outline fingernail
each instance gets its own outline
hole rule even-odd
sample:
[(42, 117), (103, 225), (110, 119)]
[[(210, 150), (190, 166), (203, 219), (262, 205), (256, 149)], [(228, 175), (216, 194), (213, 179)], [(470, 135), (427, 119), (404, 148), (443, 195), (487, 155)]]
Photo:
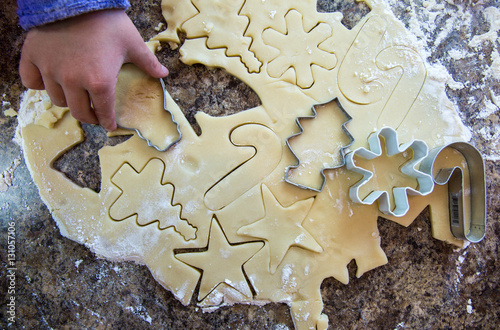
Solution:
[(164, 66), (162, 64), (162, 66), (161, 70), (163, 75), (166, 76), (169, 74), (169, 70)]
[(115, 121), (113, 124), (110, 124), (105, 127), (105, 128), (108, 132), (112, 132), (117, 129), (117, 125)]

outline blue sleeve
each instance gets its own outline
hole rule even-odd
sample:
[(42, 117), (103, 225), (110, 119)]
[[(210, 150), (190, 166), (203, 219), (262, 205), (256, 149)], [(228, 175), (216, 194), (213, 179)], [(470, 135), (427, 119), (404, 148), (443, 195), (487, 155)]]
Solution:
[(106, 9), (119, 8), (125, 9), (129, 7), (129, 0), (93, 0), (89, 1), (81, 0), (17, 0), (18, 7), (17, 11), (20, 24), (26, 31), (33, 27), (93, 11)]

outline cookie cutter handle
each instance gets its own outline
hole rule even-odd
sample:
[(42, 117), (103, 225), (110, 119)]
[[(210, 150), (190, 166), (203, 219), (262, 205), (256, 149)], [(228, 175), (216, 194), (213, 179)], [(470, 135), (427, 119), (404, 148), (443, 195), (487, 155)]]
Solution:
[[(428, 157), (422, 163), (419, 169), (433, 176), (433, 172), (435, 161), (441, 152), (447, 148), (453, 148), (462, 154), (466, 161), (468, 169), (470, 182), (470, 214), (465, 214), (464, 210), (465, 196), (464, 191), (465, 187), (464, 172), (461, 167), (445, 168), (440, 170), (437, 175), (433, 177), (435, 184), (442, 185), (448, 184), (450, 223), (451, 232), (456, 238), (465, 239), (476, 244), (484, 238), (486, 231), (486, 189), (484, 163), (483, 159), (480, 153), (476, 148), (469, 144), (464, 142), (456, 142), (448, 145), (431, 150)], [(466, 217), (470, 217), (470, 223), (469, 228), (466, 228)]]

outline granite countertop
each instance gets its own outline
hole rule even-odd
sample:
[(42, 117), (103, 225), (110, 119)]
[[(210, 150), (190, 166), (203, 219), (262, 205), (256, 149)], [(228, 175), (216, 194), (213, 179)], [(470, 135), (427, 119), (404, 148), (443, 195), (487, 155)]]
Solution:
[[(447, 95), (458, 106), (462, 119), (472, 130), (472, 142), (485, 156), (487, 183), (488, 226), (485, 240), (461, 250), (432, 238), (428, 210), (424, 211), (408, 229), (379, 218), (379, 227), (383, 248), (390, 262), (356, 278), (354, 261), (349, 266), (350, 282), (347, 286), (331, 278), (324, 280), (321, 290), (331, 328), (382, 328), (386, 329), (417, 328), (495, 328), (500, 321), (500, 273), (498, 260), (500, 241), (500, 169), (499, 114), (500, 87), (499, 26), (493, 27), (489, 24), (491, 15), (500, 14), (499, 2), (495, 0), (469, 1), (461, 0), (391, 1), (395, 13), (410, 29), (416, 20), (432, 13), (437, 29), (421, 29), (422, 36), (427, 39), (430, 65), (444, 65), (453, 79), (448, 84)], [(146, 267), (130, 262), (115, 263), (100, 259), (83, 246), (61, 236), (55, 223), (42, 201), (26, 167), (20, 148), (12, 141), (17, 121), (0, 113), (0, 170), (3, 176), (0, 186), (0, 241), (1, 247), (0, 328), (7, 328), (9, 293), (7, 239), (10, 224), (15, 222), (16, 256), (15, 298), (16, 304), (15, 328), (90, 328), (94, 329), (127, 328), (249, 329), (254, 328), (293, 329), (288, 305), (272, 304), (260, 307), (241, 305), (220, 309), (212, 313), (203, 313), (194, 305), (184, 306), (154, 280)], [(220, 70), (209, 70), (201, 66), (188, 67), (180, 62), (178, 52), (166, 46), (159, 56), (171, 71), (169, 81), (172, 94), (191, 120), (195, 109), (218, 115), (226, 114), (259, 104), (258, 97), (244, 84)], [(20, 93), (24, 90), (17, 73), (20, 50), (25, 33), (17, 24), (14, 0), (0, 2), (0, 92), (3, 110), (9, 108), (18, 109)], [(92, 170), (97, 162), (97, 149), (114, 141), (106, 137), (102, 129), (86, 125), (87, 141), (55, 165), (74, 180), (95, 189), (99, 184), (99, 174)], [(158, 32), (153, 29), (161, 20), (159, 0), (133, 1), (129, 13), (146, 40)], [(345, 24), (352, 24), (364, 14), (362, 6), (347, 7)], [(319, 10), (338, 10), (340, 1), (320, 1)], [(466, 58), (449, 52), (453, 49), (465, 49), (470, 53)], [(484, 36), (489, 32), (489, 37), (471, 46), (475, 36)], [(88, 161), (78, 167), (74, 159), (83, 157)], [(450, 12), (468, 18), (454, 20)], [(433, 10), (435, 5), (443, 5), (446, 10)], [(211, 94), (198, 94), (196, 90), (209, 90)]]

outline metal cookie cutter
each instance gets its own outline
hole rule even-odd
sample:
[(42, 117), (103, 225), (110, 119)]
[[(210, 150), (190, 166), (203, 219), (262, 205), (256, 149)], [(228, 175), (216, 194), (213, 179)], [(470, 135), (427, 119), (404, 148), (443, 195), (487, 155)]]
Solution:
[[(469, 172), (470, 186), (470, 214), (464, 214), (464, 205), (465, 197), (464, 190), (468, 188), (464, 186), (464, 171), (459, 167), (448, 168), (440, 169), (438, 173), (434, 178), (434, 182), (439, 185), (443, 185), (448, 184), (450, 223), (452, 233), (456, 238), (465, 239), (471, 242), (475, 243), (480, 241), (484, 238), (486, 230), (486, 194), (484, 164), (483, 158), (478, 150), (471, 145), (465, 142), (457, 142), (431, 150), (428, 157), (421, 164), (419, 169), (432, 175), (436, 159), (443, 150), (447, 148), (453, 148), (462, 154), (466, 161)], [(470, 227), (467, 231), (465, 219), (470, 217)]]
[(140, 130), (136, 128), (126, 127), (119, 125), (117, 127), (129, 130), (134, 130), (140, 138), (146, 141), (148, 146), (152, 147), (161, 152), (167, 151), (169, 149), (174, 145), (181, 140), (182, 136), (179, 124), (175, 120), (172, 112), (167, 109), (167, 101), (166, 94), (167, 96), (166, 86), (164, 80), (160, 78), (160, 81), (163, 94), (163, 107), (166, 112), (169, 113), (173, 123), (176, 125), (176, 129), (178, 134), (178, 138), (176, 139), (164, 148), (162, 148), (156, 145), (149, 139), (142, 134)]
[(318, 192), (322, 191), (324, 187), (326, 182), (326, 178), (324, 172), (326, 170), (339, 168), (345, 165), (345, 160), (346, 150), (352, 145), (354, 141), (353, 137), (346, 127), (346, 125), (353, 119), (346, 111), (341, 104), (337, 98), (331, 101), (336, 103), (343, 114), (345, 115), (347, 119), (341, 126), (342, 129), (348, 138), (350, 142), (346, 145), (340, 148), (339, 152), (340, 154), (341, 160), (339, 164), (331, 167), (323, 167), (320, 172), (322, 179), (321, 185), (319, 189), (313, 187), (307, 186), (293, 182), (289, 178), (290, 171), (299, 167), (301, 163), (301, 160), (293, 150), (290, 144), (290, 139), (294, 138), (302, 134), (305, 131), (300, 123), (301, 120), (307, 120), (316, 119), (317, 115), (317, 112), (314, 105), (312, 108), (313, 115), (309, 116), (297, 117), (296, 119), (296, 123), (300, 130), (299, 132), (290, 136), (286, 140), (286, 144), (288, 148), (296, 159), (298, 164), (291, 166), (287, 167), (285, 174), (285, 181), (288, 183), (303, 189), (307, 189)]
[[(349, 195), (352, 200), (357, 203), (370, 205), (378, 200), (380, 211), (386, 214), (398, 217), (403, 216), (409, 211), (408, 195), (419, 195), (424, 196), (432, 192), (434, 186), (434, 182), (431, 175), (424, 171), (415, 169), (416, 165), (428, 156), (428, 148), (424, 141), (418, 140), (414, 140), (399, 146), (397, 131), (389, 127), (385, 127), (369, 136), (368, 140), (370, 151), (364, 148), (360, 148), (353, 151), (346, 155), (346, 168), (363, 175), (363, 178), (351, 187), (349, 191)], [(400, 169), (401, 172), (416, 179), (418, 186), (417, 190), (411, 187), (393, 187), (392, 191), (394, 198), (395, 208), (392, 210), (388, 191), (378, 190), (373, 191), (362, 199), (359, 195), (359, 189), (374, 177), (375, 173), (360, 167), (356, 166), (353, 159), (355, 155), (370, 160), (382, 155), (384, 149), (381, 144), (379, 136), (382, 136), (385, 140), (385, 147), (387, 155), (390, 156), (402, 153), (409, 149), (413, 149), (413, 158), (404, 164)]]

